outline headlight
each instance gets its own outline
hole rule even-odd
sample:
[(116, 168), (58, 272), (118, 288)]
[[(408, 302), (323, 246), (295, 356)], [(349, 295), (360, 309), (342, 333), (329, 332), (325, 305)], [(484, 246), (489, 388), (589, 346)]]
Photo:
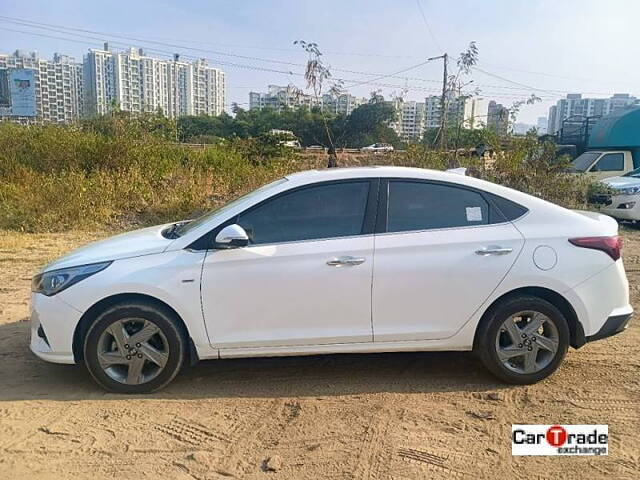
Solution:
[(617, 189), (618, 194), (631, 195), (640, 193), (640, 186), (636, 186), (632, 187), (621, 188)]
[(109, 266), (112, 261), (104, 262), (66, 268), (44, 272), (33, 277), (32, 282), (32, 292), (37, 293), (41, 293), (47, 296), (52, 296), (90, 276), (103, 270)]

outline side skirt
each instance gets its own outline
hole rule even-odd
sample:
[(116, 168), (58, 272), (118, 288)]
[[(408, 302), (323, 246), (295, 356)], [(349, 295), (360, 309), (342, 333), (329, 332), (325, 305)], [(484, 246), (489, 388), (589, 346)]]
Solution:
[(459, 345), (451, 342), (451, 338), (442, 340), (407, 341), (397, 342), (374, 342), (316, 345), (272, 347), (251, 347), (219, 349), (219, 358), (265, 357), (274, 356), (293, 356), (344, 353), (370, 353), (416, 351), (468, 351), (472, 350), (472, 345)]

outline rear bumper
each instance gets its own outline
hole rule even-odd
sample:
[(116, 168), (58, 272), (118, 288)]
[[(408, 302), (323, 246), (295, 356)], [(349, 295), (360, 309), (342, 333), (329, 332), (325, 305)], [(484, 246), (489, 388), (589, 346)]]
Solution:
[(630, 320), (634, 313), (629, 313), (627, 314), (617, 315), (608, 317), (607, 319), (600, 329), (594, 334), (586, 337), (586, 342), (590, 342), (608, 338), (624, 331), (627, 327)]

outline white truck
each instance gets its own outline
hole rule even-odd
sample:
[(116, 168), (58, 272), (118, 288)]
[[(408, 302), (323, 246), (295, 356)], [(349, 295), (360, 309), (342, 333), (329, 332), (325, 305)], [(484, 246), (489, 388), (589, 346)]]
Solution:
[(634, 170), (633, 156), (631, 150), (587, 150), (571, 162), (570, 172), (587, 174), (597, 180), (602, 180), (608, 178), (621, 176), (628, 172)]

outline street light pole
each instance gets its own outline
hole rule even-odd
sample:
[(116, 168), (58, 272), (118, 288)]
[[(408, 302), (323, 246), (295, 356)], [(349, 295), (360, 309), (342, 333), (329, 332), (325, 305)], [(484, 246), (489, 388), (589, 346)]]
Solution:
[(441, 119), (439, 131), (435, 140), (434, 144), (437, 143), (440, 149), (446, 149), (446, 134), (447, 114), (447, 110), (446, 106), (447, 100), (448, 68), (448, 54), (444, 53), (443, 55), (435, 57), (429, 58), (428, 61), (439, 59), (443, 59), (443, 83), (441, 100), (440, 104), (441, 112)]

